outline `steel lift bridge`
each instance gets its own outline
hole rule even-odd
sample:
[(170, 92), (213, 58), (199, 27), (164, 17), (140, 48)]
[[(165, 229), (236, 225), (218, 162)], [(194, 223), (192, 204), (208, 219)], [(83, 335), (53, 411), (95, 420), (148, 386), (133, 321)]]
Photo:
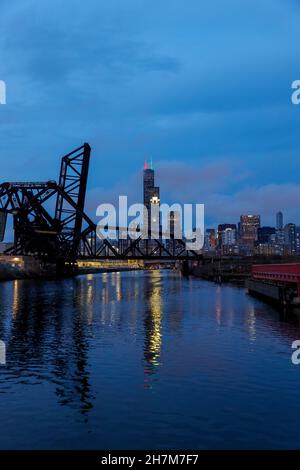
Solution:
[[(134, 241), (129, 237), (124, 241), (124, 228), (115, 227), (117, 234), (117, 240), (111, 240), (104, 238), (100, 229), (109, 227), (98, 227), (84, 211), (88, 175), (91, 151), (90, 145), (86, 143), (62, 158), (59, 181), (35, 182), (8, 182), (0, 184), (0, 242), (4, 239), (8, 214), (13, 216), (14, 241), (13, 246), (7, 250), (5, 254), (17, 256), (31, 255), (48, 262), (56, 263), (60, 270), (64, 271), (66, 265), (70, 266), (79, 259), (91, 259), (95, 260), (108, 259), (124, 259), (185, 261), (193, 259), (199, 259), (200, 255), (193, 251), (186, 250), (184, 241), (171, 238), (166, 245), (159, 232), (157, 239), (146, 240), (142, 239), (142, 234), (137, 233)], [(123, 236), (119, 237), (122, 230)]]

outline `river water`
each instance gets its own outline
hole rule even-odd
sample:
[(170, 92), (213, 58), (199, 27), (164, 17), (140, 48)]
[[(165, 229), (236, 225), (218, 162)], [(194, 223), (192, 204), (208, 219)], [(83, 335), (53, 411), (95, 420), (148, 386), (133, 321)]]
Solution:
[(230, 286), (220, 286), (195, 278), (185, 279), (176, 273), (163, 271), (87, 275), (61, 281), (29, 280), (0, 283), (0, 339), (6, 342), (6, 365), (0, 365), (0, 414), (1, 420), (0, 449), (247, 449), (300, 448), (300, 367), (291, 363), (291, 343), (300, 337), (299, 317), (281, 318), (277, 311), (258, 300), (249, 297), (244, 289)]

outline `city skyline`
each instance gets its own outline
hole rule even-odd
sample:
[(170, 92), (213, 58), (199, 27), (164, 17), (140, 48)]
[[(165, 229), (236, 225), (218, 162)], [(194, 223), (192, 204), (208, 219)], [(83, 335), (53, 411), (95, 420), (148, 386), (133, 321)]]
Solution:
[[(161, 186), (157, 180), (157, 170), (159, 173), (159, 165), (157, 164), (155, 170), (154, 169), (153, 157), (149, 158), (145, 158), (143, 165), (143, 178), (141, 178), (141, 173), (138, 174), (139, 180), (136, 186), (139, 194), (138, 199), (134, 202), (140, 202), (143, 198), (144, 205), (148, 208), (149, 216), (148, 224), (150, 227), (150, 204), (153, 196), (156, 204), (165, 203), (176, 203), (176, 201), (171, 201), (167, 199), (163, 199), (165, 191), (163, 187), (162, 190), (163, 195), (161, 200)], [(232, 217), (226, 217), (222, 219), (217, 214), (213, 217), (208, 217), (205, 211), (205, 230), (215, 229), (222, 224), (228, 225), (237, 224), (235, 221), (244, 215), (251, 216), (257, 214), (264, 223), (266, 219), (270, 221), (259, 225), (262, 227), (277, 227), (279, 213), (281, 216), (281, 222), (284, 226), (288, 224), (293, 224), (296, 228), (300, 227), (300, 213), (299, 216), (299, 221), (297, 224), (297, 220), (288, 220), (281, 209), (277, 209), (275, 214), (265, 218), (261, 217), (260, 211), (258, 209), (251, 214), (245, 212)], [(12, 228), (10, 223), (8, 223), (7, 236), (4, 242), (11, 242)], [(87, 211), (91, 213), (92, 218), (94, 214), (91, 211), (91, 202), (88, 198), (89, 196), (89, 192), (87, 192), (87, 198), (86, 203)], [(142, 187), (142, 197), (141, 194), (141, 179), (143, 180)], [(114, 199), (119, 197), (119, 195), (115, 194)], [(213, 219), (213, 223), (208, 222)], [(155, 180), (156, 185), (153, 184)], [(131, 184), (131, 191), (133, 187)]]
[(222, 255), (243, 255), (250, 256), (257, 255), (272, 256), (276, 255), (281, 256), (294, 256), (300, 254), (300, 226), (288, 221), (284, 223), (284, 214), (279, 210), (274, 217), (276, 222), (273, 226), (262, 224), (261, 218), (259, 214), (248, 215), (242, 214), (238, 223), (223, 223), (218, 225), (217, 229), (213, 227), (206, 228), (205, 232), (204, 253), (216, 253)]

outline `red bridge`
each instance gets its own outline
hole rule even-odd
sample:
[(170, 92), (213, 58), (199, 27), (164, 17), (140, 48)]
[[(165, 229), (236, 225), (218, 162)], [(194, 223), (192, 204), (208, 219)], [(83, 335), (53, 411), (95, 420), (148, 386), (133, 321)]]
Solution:
[(295, 263), (291, 264), (272, 264), (252, 265), (252, 278), (256, 280), (269, 281), (273, 282), (275, 284), (286, 285), (291, 284), (296, 285), (299, 298), (300, 296), (300, 263)]

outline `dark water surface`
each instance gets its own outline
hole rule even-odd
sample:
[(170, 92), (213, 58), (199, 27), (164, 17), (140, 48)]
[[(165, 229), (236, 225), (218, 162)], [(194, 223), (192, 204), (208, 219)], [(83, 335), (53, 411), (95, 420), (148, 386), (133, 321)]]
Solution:
[(248, 296), (243, 289), (227, 286), (220, 286), (197, 279), (185, 280), (174, 272), (148, 272), (116, 273), (84, 276), (62, 281), (16, 281), (0, 283), (0, 338), (7, 343), (7, 366), (0, 366), (0, 416), (1, 422), (0, 449), (103, 449), (108, 448), (197, 449), (300, 448), (300, 367), (291, 364), (291, 342), (300, 338), (298, 317), (283, 322), (274, 309)]

